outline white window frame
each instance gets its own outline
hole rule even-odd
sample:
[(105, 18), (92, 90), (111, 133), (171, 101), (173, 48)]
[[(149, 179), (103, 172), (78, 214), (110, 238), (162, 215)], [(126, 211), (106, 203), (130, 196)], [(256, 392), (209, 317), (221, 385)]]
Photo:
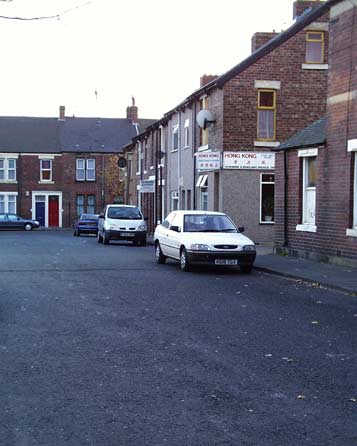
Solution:
[[(16, 183), (17, 181), (17, 165), (16, 158), (11, 156), (10, 157), (6, 157), (0, 156), (0, 159), (3, 163), (3, 167), (1, 170), (3, 173), (3, 178), (0, 178), (0, 182), (3, 183)], [(9, 179), (9, 174), (10, 170), (14, 172), (14, 178)], [(14, 162), (14, 168), (9, 168), (9, 164), (10, 160)]]
[[(273, 224), (275, 223), (275, 219), (274, 218), (270, 221), (264, 220), (262, 220), (263, 215), (262, 214), (262, 207), (263, 189), (263, 185), (266, 184), (274, 185), (274, 191), (275, 189), (275, 173), (261, 173), (260, 176), (260, 224)], [(263, 175), (272, 176), (274, 177), (274, 181), (263, 181)]]
[[(85, 163), (85, 159), (83, 158), (76, 158), (76, 181), (81, 181), (79, 182), (85, 181), (86, 175), (85, 168), (86, 164)], [(83, 171), (83, 178), (79, 178), (78, 173), (79, 171)], [(79, 167), (80, 162), (81, 163), (83, 164), (83, 167)]]
[[(4, 198), (4, 213), (17, 213), (17, 199), (18, 193), (16, 192), (1, 192), (0, 190), (0, 196), (3, 196)], [(11, 210), (9, 210), (9, 202), (13, 202), (15, 203), (15, 208), (14, 212)], [(9, 200), (10, 196), (12, 198), (14, 198), (14, 200), (12, 201)]]
[(354, 167), (353, 190), (353, 207), (352, 211), (353, 213), (352, 228), (348, 228), (346, 231), (346, 236), (357, 237), (357, 139), (348, 141), (347, 150), (349, 152), (353, 155), (354, 151), (354, 161), (353, 165)]
[[(170, 151), (174, 152), (178, 151), (179, 147), (179, 128), (178, 124), (177, 124), (172, 127), (172, 150)], [(177, 146), (175, 149), (175, 135), (177, 135)]]
[[(52, 170), (53, 166), (52, 159), (45, 158), (41, 158), (40, 161), (40, 181), (41, 183), (48, 182), (52, 182)], [(50, 178), (48, 179), (44, 179), (43, 177), (43, 173), (49, 171), (50, 173)], [(42, 164), (44, 161), (50, 163), (50, 168), (43, 168)]]
[(186, 119), (184, 125), (184, 148), (189, 148), (189, 143), (190, 125), (190, 120), (188, 119)]
[(316, 212), (316, 186), (312, 187), (307, 186), (308, 177), (308, 173), (307, 171), (309, 158), (314, 157), (317, 161), (318, 149), (315, 149), (305, 149), (299, 150), (298, 154), (299, 158), (303, 158), (303, 176), (302, 189), (303, 193), (302, 208), (302, 224), (297, 225), (296, 228), (297, 231), (313, 232), (317, 232), (316, 219), (316, 215), (315, 213), (313, 222), (307, 220), (306, 216), (307, 210), (307, 194), (310, 192), (314, 192), (315, 208)]
[[(86, 159), (86, 181), (95, 181), (96, 177), (96, 166), (95, 159), (93, 158), (90, 158)], [(93, 172), (93, 178), (89, 178), (88, 172)], [(90, 161), (91, 162), (93, 162), (93, 168), (89, 168)]]
[[(178, 191), (175, 191), (171, 192), (171, 211), (175, 211), (178, 210), (179, 204), (179, 193)], [(177, 206), (175, 210), (174, 205), (174, 201), (178, 202), (177, 203)]]
[(138, 176), (141, 175), (142, 167), (142, 149), (141, 142), (138, 142), (137, 147), (137, 167), (136, 165), (137, 169), (136, 175)]

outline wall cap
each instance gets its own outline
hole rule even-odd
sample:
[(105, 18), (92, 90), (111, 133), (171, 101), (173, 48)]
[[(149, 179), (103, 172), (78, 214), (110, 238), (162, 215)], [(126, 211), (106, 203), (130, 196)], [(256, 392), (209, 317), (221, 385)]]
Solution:
[(312, 232), (316, 233), (317, 231), (317, 226), (310, 224), (301, 224), (296, 226), (296, 231)]
[(352, 152), (357, 151), (357, 139), (353, 139), (348, 141), (347, 150), (348, 152)]

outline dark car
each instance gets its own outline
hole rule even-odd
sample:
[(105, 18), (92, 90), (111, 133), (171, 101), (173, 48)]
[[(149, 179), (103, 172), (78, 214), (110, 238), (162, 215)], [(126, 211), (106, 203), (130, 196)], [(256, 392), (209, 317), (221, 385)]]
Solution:
[(73, 225), (74, 230), (73, 235), (75, 236), (79, 236), (82, 234), (92, 234), (97, 235), (98, 229), (98, 214), (81, 214), (75, 221)]
[(24, 230), (29, 231), (40, 226), (40, 223), (37, 221), (29, 219), (25, 219), (15, 214), (7, 213), (2, 213), (0, 216), (0, 230)]

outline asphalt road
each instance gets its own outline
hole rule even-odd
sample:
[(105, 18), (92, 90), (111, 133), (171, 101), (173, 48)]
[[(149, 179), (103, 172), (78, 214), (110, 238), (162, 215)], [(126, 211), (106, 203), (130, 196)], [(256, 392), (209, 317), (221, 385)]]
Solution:
[(200, 445), (249, 446), (357, 446), (357, 298), (256, 272), (246, 276), (235, 270), (197, 269), (191, 273), (182, 273), (174, 261), (161, 266), (154, 263), (153, 247), (134, 247), (124, 244), (98, 245), (94, 237), (72, 237), (71, 232), (0, 232), (0, 446), (60, 446), (64, 445), (139, 446), (196, 446)]

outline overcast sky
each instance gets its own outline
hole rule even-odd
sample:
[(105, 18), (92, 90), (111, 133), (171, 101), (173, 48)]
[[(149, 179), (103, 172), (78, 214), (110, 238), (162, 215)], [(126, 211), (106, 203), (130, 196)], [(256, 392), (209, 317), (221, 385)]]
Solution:
[(235, 65), (250, 54), (251, 37), (255, 31), (280, 31), (287, 28), (292, 22), (293, 0), (91, 0), (13, 0), (9, 2), (0, 1), (0, 15), (9, 16), (33, 17), (55, 15), (74, 7), (78, 7), (57, 19), (26, 21), (0, 19), (1, 63), (0, 102), (0, 116), (57, 116), (59, 105), (66, 105), (66, 115), (113, 117), (125, 117), (126, 107), (134, 96), (139, 109), (139, 118), (159, 118), (199, 87), (199, 79), (202, 74), (221, 74)]

